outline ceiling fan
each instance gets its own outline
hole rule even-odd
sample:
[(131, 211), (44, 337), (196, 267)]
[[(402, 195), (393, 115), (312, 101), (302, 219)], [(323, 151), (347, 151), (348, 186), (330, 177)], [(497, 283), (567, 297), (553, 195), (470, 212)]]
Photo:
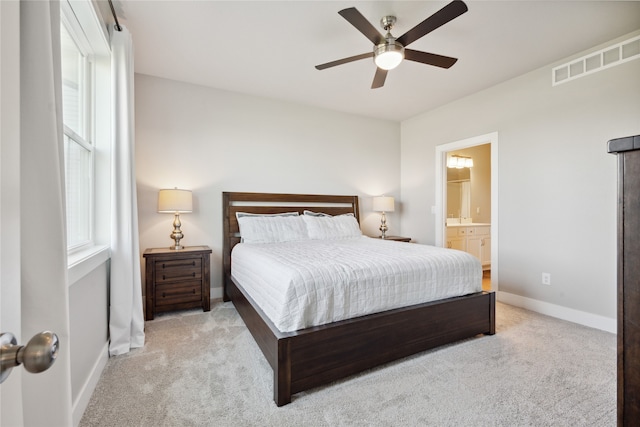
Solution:
[(429, 33), (466, 12), (468, 8), (462, 0), (454, 0), (398, 38), (393, 37), (390, 32), (396, 21), (396, 16), (386, 16), (381, 19), (380, 24), (387, 33), (383, 36), (355, 7), (345, 9), (337, 12), (374, 44), (372, 52), (357, 55), (318, 65), (314, 68), (321, 70), (366, 58), (373, 58), (377, 67), (371, 88), (378, 88), (384, 85), (388, 70), (395, 68), (404, 59), (448, 69), (458, 60), (454, 58), (405, 48), (410, 44)]

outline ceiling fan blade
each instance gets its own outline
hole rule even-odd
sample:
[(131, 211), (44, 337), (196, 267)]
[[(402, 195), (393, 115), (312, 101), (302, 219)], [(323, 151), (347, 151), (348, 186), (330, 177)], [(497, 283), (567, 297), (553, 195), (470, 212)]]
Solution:
[(397, 41), (405, 47), (427, 34), (468, 11), (466, 4), (460, 0), (454, 0), (454, 1), (445, 6), (437, 12), (432, 15), (398, 38)]
[(376, 67), (376, 71), (371, 87), (371, 89), (379, 88), (383, 86), (385, 82), (387, 74), (388, 71), (380, 68)]
[(338, 12), (341, 16), (349, 22), (372, 42), (377, 45), (384, 41), (384, 37), (355, 7), (351, 7)]
[(330, 62), (324, 64), (316, 65), (315, 68), (319, 70), (324, 70), (324, 69), (351, 62), (356, 61), (362, 59), (373, 57), (373, 52), (370, 52), (341, 59)]
[(405, 49), (404, 53), (405, 55), (405, 59), (409, 60), (439, 67), (444, 68), (449, 68), (455, 64), (458, 59), (446, 56), (439, 55), (410, 49)]

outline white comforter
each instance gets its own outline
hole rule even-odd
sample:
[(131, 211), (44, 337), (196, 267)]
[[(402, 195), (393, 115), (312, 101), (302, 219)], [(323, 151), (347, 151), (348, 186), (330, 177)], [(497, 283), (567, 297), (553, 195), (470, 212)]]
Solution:
[(364, 237), (340, 240), (309, 240), (294, 242), (259, 244), (242, 243), (235, 246), (232, 253), (232, 276), (250, 295), (280, 331), (287, 332), (387, 310), (481, 291), (482, 271), (481, 264), (474, 256), (457, 250)]

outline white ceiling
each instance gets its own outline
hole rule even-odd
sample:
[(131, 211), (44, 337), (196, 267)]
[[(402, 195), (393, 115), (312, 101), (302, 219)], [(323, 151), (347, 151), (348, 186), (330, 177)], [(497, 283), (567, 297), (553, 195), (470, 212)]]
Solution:
[(397, 22), (392, 33), (398, 37), (448, 3), (444, 1), (191, 1), (114, 0), (118, 20), (129, 29), (134, 39), (136, 72), (226, 90), (378, 118), (400, 121), (629, 33), (640, 28), (640, 1), (466, 1), (469, 11), (412, 44), (410, 48), (459, 58), (458, 62), (448, 70), (407, 61), (388, 73), (384, 88), (370, 89), (376, 66), (370, 58), (321, 71), (314, 69), (315, 65), (370, 51), (373, 44), (337, 13), (342, 9), (354, 6), (378, 29), (381, 16), (397, 15)]

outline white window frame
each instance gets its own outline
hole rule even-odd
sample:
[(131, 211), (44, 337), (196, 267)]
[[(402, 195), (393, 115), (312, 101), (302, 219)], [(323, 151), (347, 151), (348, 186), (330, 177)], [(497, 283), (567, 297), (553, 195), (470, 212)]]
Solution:
[(95, 104), (96, 100), (95, 91), (95, 85), (96, 81), (93, 50), (83, 31), (81, 24), (70, 8), (69, 3), (62, 1), (61, 6), (61, 23), (74, 41), (80, 53), (85, 57), (81, 69), (81, 90), (80, 95), (81, 101), (80, 126), (86, 137), (78, 134), (68, 126), (64, 124), (64, 133), (70, 140), (86, 150), (90, 153), (89, 176), (89, 187), (88, 226), (89, 230), (87, 239), (77, 243), (69, 245), (67, 249), (69, 254), (94, 246), (95, 210), (95, 142)]
[[(88, 58), (91, 65), (88, 71), (92, 83), (90, 89), (85, 95), (91, 99), (93, 108), (86, 122), (90, 130), (89, 137), (93, 152), (92, 165), (90, 232), (91, 238), (89, 242), (68, 249), (69, 286), (107, 260), (110, 256), (110, 227), (111, 215), (110, 211), (111, 183), (111, 141), (112, 135), (111, 122), (111, 51), (105, 23), (92, 0), (61, 0), (60, 5), (61, 25), (65, 25), (69, 32), (77, 41), (81, 50), (89, 53)], [(70, 130), (65, 127), (65, 135)]]

